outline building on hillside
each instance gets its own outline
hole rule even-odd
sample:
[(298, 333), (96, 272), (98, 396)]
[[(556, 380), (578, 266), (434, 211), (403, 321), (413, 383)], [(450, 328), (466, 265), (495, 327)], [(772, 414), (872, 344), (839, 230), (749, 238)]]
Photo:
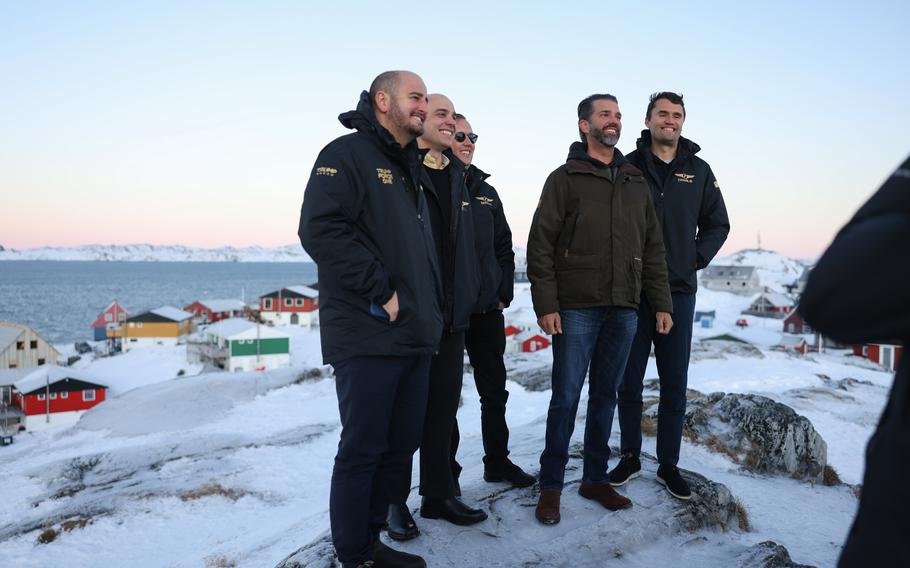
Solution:
[(171, 306), (165, 306), (127, 318), (124, 325), (109, 331), (108, 338), (119, 338), (124, 351), (137, 347), (155, 345), (176, 345), (185, 341), (188, 334), (193, 331), (192, 314)]
[(290, 339), (289, 335), (273, 328), (243, 319), (227, 319), (209, 326), (201, 334), (201, 338), (188, 341), (187, 354), (190, 363), (201, 363), (207, 366), (234, 372), (251, 371), (260, 371), (290, 367)]
[(509, 337), (519, 333), (523, 330), (514, 324), (510, 324), (505, 326), (504, 331), (505, 337)]
[(506, 353), (531, 352), (536, 352), (550, 347), (550, 340), (545, 335), (529, 331), (523, 331), (506, 337)]
[(751, 295), (763, 291), (756, 267), (752, 266), (727, 266), (709, 266), (702, 271), (701, 282), (704, 287), (710, 290), (730, 292), (742, 295)]
[(318, 325), (318, 290), (313, 286), (299, 286), (290, 286), (271, 292), (260, 297), (259, 310), (262, 321), (275, 325), (287, 325), (309, 327)]
[(57, 364), (60, 353), (34, 330), (26, 326), (10, 322), (0, 322), (0, 370), (30, 368), (35, 368), (42, 365)]
[(44, 365), (37, 368), (0, 372), (0, 384), (8, 384), (11, 402), (10, 409), (17, 412), (7, 413), (8, 429), (36, 431), (50, 426), (74, 424), (85, 411), (105, 401), (107, 386), (98, 382), (86, 373), (55, 365)]
[(108, 337), (108, 330), (116, 328), (123, 324), (130, 315), (116, 300), (105, 308), (91, 326), (93, 330), (93, 337), (95, 341), (105, 341)]
[(857, 344), (853, 346), (853, 353), (857, 356), (863, 357), (881, 366), (886, 370), (895, 372), (902, 356), (904, 347), (902, 343), (892, 342), (861, 344)]
[(245, 303), (240, 300), (234, 299), (214, 299), (210, 300), (198, 300), (184, 307), (183, 310), (193, 314), (196, 322), (202, 324), (215, 323), (224, 320), (243, 316), (247, 308)]
[(803, 318), (799, 312), (798, 308), (794, 308), (786, 317), (783, 321), (783, 332), (791, 334), (811, 334), (815, 333), (811, 327)]
[(756, 297), (747, 309), (741, 313), (762, 317), (766, 317), (783, 319), (794, 309), (793, 301), (789, 298), (781, 294), (772, 292), (763, 292)]
[(527, 271), (527, 267), (526, 260), (523, 258), (516, 262), (514, 274), (514, 283), (525, 283), (529, 282)]
[(810, 350), (807, 340), (802, 336), (787, 334), (783, 334), (777, 346), (785, 351), (795, 352), (801, 354), (806, 354)]

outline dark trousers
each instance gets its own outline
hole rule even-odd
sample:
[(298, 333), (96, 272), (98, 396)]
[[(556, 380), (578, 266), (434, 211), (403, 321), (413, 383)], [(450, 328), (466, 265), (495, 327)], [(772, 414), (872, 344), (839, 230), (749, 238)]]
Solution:
[(559, 490), (563, 488), (570, 440), (573, 432), (581, 391), (590, 366), (589, 391), (584, 440), (583, 480), (588, 483), (602, 484), (607, 482), (607, 466), (610, 453), (609, 443), (617, 392), (636, 327), (637, 313), (633, 308), (610, 307), (560, 310), (562, 333), (553, 336), (552, 392), (547, 417), (545, 448), (540, 458), (540, 489), (545, 490)]
[[(463, 381), (464, 332), (444, 333), (440, 345), (439, 352), (433, 356), (430, 368), (429, 390), (422, 439), (420, 443), (420, 496), (443, 499), (454, 497), (458, 493), (450, 462), (452, 433), (455, 426), (455, 422)], [(404, 502), (407, 496), (407, 492), (397, 502)]]
[(686, 405), (687, 379), (691, 347), (693, 318), (696, 300), (696, 294), (672, 293), (674, 324), (669, 334), (661, 335), (656, 332), (656, 318), (647, 300), (643, 295), (639, 309), (638, 327), (632, 346), (622, 382), (618, 392), (618, 415), (621, 432), (621, 446), (623, 453), (640, 454), (642, 442), (641, 422), (643, 407), (643, 382), (653, 342), (660, 385), (660, 400), (658, 410), (657, 455), (660, 464), (674, 465), (678, 464)]
[(334, 364), (336, 386), (342, 429), (332, 476), (330, 498), (330, 519), (333, 542), (339, 559), (346, 566), (372, 559), (372, 547), (386, 518), (388, 506), (402, 478), (409, 478), (412, 457), (418, 446), (425, 413), (428, 389), (428, 376), (431, 355), (405, 357), (381, 356), (353, 357)]
[[(482, 437), (485, 456), (483, 460), (486, 467), (492, 469), (503, 467), (507, 464), (509, 432), (505, 417), (506, 405), (509, 395), (506, 389), (506, 371), (503, 359), (505, 348), (504, 319), (501, 311), (493, 311), (488, 313), (471, 315), (470, 325), (465, 335), (465, 345), (474, 373), (475, 386), (480, 397)], [(456, 448), (452, 449), (453, 460)]]

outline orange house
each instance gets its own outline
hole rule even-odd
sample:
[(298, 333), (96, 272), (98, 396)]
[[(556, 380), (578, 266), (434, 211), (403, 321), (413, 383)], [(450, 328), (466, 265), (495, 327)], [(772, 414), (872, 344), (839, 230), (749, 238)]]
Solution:
[(175, 345), (185, 342), (186, 336), (193, 331), (192, 314), (171, 306), (165, 306), (128, 318), (120, 328), (109, 330), (108, 338), (120, 338), (124, 352), (134, 347), (154, 345)]

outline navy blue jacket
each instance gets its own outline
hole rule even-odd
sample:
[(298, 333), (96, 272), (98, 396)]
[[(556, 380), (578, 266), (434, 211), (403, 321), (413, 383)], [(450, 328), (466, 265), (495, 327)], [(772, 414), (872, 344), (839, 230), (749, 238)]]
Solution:
[(670, 173), (666, 179), (660, 179), (654, 164), (655, 157), (651, 151), (651, 135), (649, 130), (643, 130), (641, 136), (637, 141), (637, 149), (626, 156), (629, 161), (644, 173), (652, 192), (653, 201), (658, 220), (661, 225), (669, 275), (670, 292), (693, 293), (697, 291), (697, 270), (707, 267), (725, 241), (730, 230), (730, 225), (724, 201), (717, 181), (709, 165), (695, 154), (701, 150), (697, 144), (683, 137), (680, 138), (676, 157), (670, 164)]
[(436, 214), (431, 214), (430, 218), (437, 222), (444, 217), (440, 213), (439, 208), (448, 206), (450, 222), (449, 227), (438, 227), (436, 233), (441, 236), (443, 242), (436, 243), (442, 283), (442, 310), (444, 329), (449, 332), (463, 331), (469, 326), (471, 314), (477, 305), (480, 286), (474, 243), (473, 219), (468, 210), (470, 202), (467, 194), (465, 166), (449, 149), (444, 152), (449, 161), (449, 173), (451, 202), (447, 204), (441, 203), (437, 192), (425, 168), (421, 168), (421, 183), (430, 208), (436, 208)]
[[(302, 245), (317, 264), (320, 296), (320, 327), (323, 357), (326, 363), (333, 363), (353, 356), (380, 355), (406, 356), (434, 352), (438, 347), (443, 325), (440, 307), (441, 285), (425, 196), (420, 185), (421, 157), (415, 141), (402, 148), (377, 121), (367, 92), (363, 92), (356, 110), (338, 116), (342, 124), (358, 131), (334, 140), (321, 151), (314, 165), (305, 191), (298, 232)], [(397, 291), (400, 308), (398, 319), (392, 323), (381, 306)]]
[(467, 183), (475, 232), (475, 246), (480, 277), (480, 297), (475, 313), (484, 313), (499, 309), (500, 302), (507, 306), (511, 303), (514, 293), (514, 252), (512, 246), (512, 234), (506, 219), (501, 201), (495, 189), (486, 180), (490, 176), (472, 164), (468, 169)]

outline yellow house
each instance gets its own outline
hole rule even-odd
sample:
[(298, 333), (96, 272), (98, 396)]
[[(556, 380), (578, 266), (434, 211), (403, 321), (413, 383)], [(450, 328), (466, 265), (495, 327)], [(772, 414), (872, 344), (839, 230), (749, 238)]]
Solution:
[(46, 364), (56, 364), (60, 353), (34, 330), (23, 325), (9, 322), (0, 322), (0, 370), (23, 368), (34, 368)]
[(134, 347), (153, 345), (176, 345), (184, 342), (187, 335), (193, 331), (192, 318), (194, 314), (169, 306), (165, 306), (127, 318), (122, 326), (108, 330), (108, 338), (120, 338), (124, 352)]

